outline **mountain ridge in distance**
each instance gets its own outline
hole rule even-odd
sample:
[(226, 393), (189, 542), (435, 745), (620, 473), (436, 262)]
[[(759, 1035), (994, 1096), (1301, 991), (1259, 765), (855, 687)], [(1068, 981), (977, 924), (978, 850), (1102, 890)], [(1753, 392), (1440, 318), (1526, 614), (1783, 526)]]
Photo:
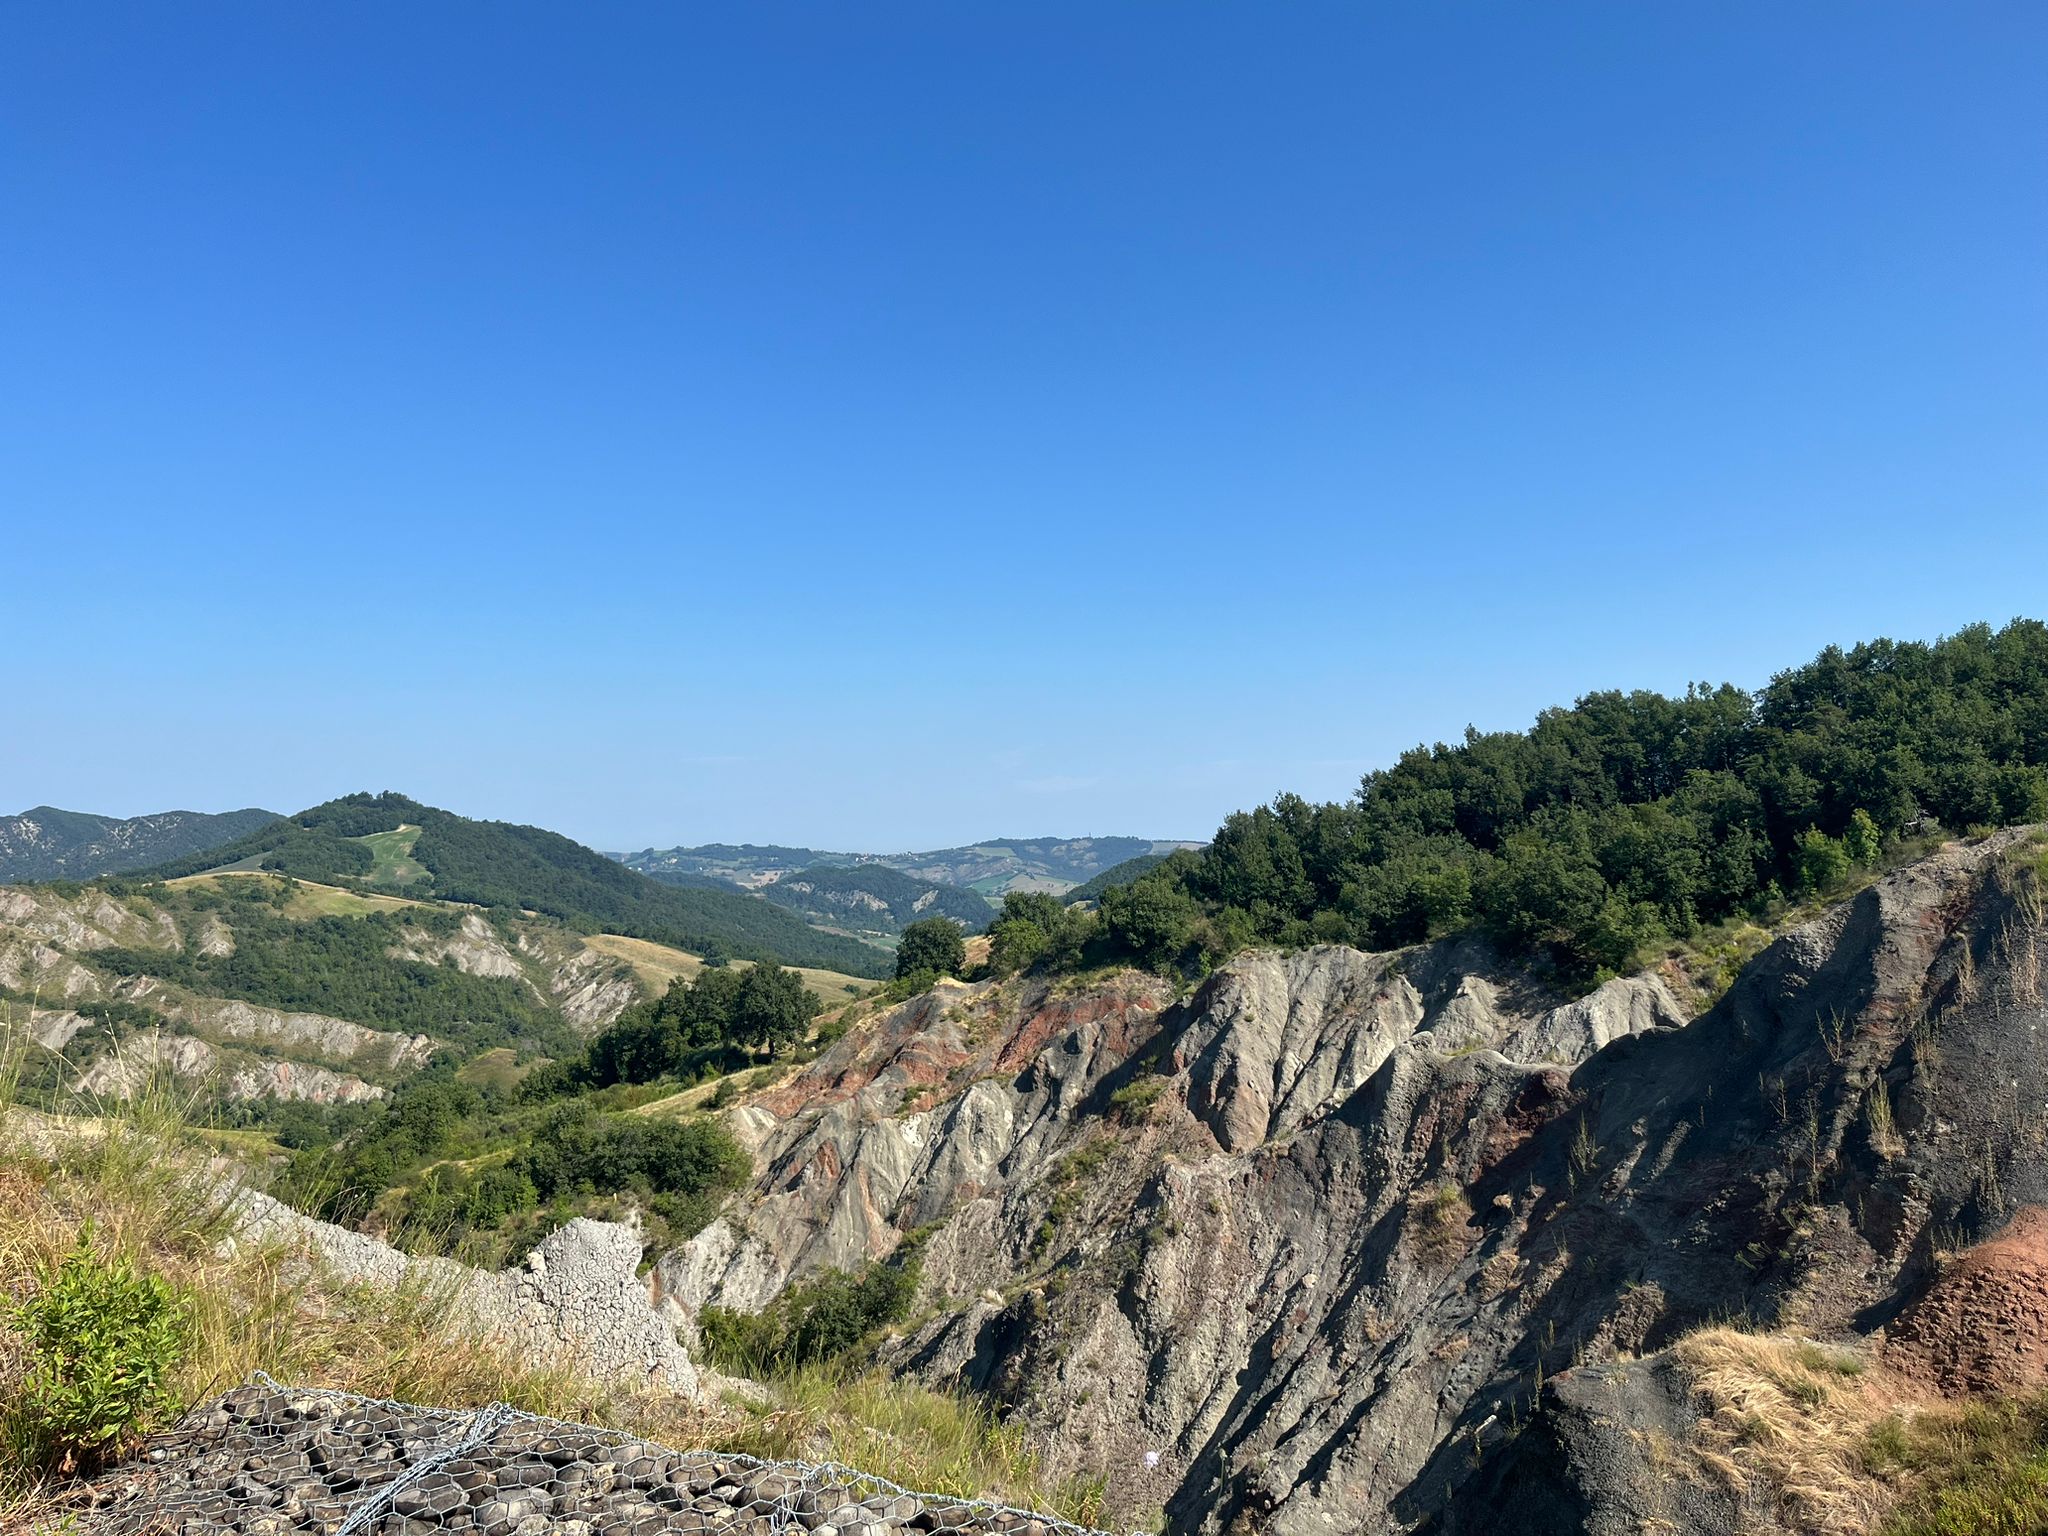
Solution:
[(1127, 836), (997, 838), (951, 848), (887, 854), (846, 852), (780, 845), (714, 843), (613, 855), (624, 864), (660, 879), (709, 877), (743, 889), (757, 889), (800, 872), (828, 867), (882, 866), (937, 884), (960, 886), (996, 903), (1010, 890), (1039, 890), (1062, 894), (1131, 859), (1204, 846), (1200, 840), (1153, 839)]
[(142, 869), (218, 847), (284, 819), (279, 813), (255, 807), (219, 813), (173, 810), (122, 818), (39, 805), (14, 816), (0, 817), (0, 882), (70, 879), (85, 880)]

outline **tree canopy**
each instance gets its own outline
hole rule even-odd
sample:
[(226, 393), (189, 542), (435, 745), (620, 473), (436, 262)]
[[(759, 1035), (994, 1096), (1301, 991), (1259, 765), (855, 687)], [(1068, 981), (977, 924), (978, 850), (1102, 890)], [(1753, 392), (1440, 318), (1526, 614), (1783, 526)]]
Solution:
[[(1206, 849), (1172, 856), (1134, 881), (1100, 892), (1101, 944), (1160, 969), (1197, 966), (1247, 942), (1339, 941), (1379, 950), (1476, 927), (1512, 950), (1543, 952), (1573, 974), (1596, 974), (1625, 966), (1644, 946), (1794, 892), (1826, 891), (1902, 837), (1936, 827), (1954, 830), (2048, 819), (2048, 626), (2022, 619), (1998, 631), (1978, 625), (1931, 644), (1876, 641), (1847, 651), (1831, 648), (1752, 695), (1731, 685), (1693, 685), (1681, 696), (1603, 691), (1541, 714), (1528, 732), (1468, 730), (1460, 743), (1411, 749), (1391, 767), (1368, 775), (1350, 800), (1316, 805), (1292, 793), (1228, 818)], [(993, 927), (997, 957), (1021, 957), (1034, 941), (1008, 908)]]
[(803, 1040), (820, 1006), (796, 972), (768, 965), (746, 968), (705, 968), (693, 981), (673, 980), (661, 998), (631, 1006), (576, 1055), (534, 1074), (521, 1091), (528, 1098), (688, 1075), (694, 1066), (711, 1066), (732, 1051), (765, 1048), (772, 1054)]
[(911, 923), (901, 931), (897, 952), (895, 974), (899, 979), (927, 972), (939, 975), (956, 975), (965, 967), (965, 948), (962, 930), (950, 917), (933, 917)]

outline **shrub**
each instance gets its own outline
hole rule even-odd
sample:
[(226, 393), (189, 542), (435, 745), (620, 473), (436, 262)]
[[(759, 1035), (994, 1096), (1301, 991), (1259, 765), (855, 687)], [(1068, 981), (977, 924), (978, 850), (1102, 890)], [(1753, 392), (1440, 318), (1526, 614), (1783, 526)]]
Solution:
[(1886, 1536), (2029, 1536), (2048, 1527), (2048, 1399), (2038, 1395), (2015, 1400), (1972, 1403), (1955, 1412), (1927, 1413), (1906, 1421), (1894, 1416), (1873, 1427), (1866, 1440), (1863, 1456), (1873, 1472), (1895, 1476), (1904, 1471), (1914, 1483), (1883, 1529)]
[(1848, 878), (1851, 868), (1850, 854), (1841, 840), (1831, 838), (1816, 829), (1809, 828), (1798, 836), (1795, 853), (1801, 888), (1809, 894), (1826, 895), (1838, 889)]
[(1474, 1212), (1462, 1190), (1448, 1182), (1441, 1182), (1433, 1187), (1419, 1190), (1410, 1199), (1405, 1232), (1419, 1261), (1431, 1268), (1447, 1268), (1464, 1252), (1471, 1234), (1469, 1226)]
[(571, 1103), (545, 1117), (531, 1143), (514, 1155), (508, 1171), (527, 1180), (542, 1203), (587, 1192), (599, 1194), (634, 1192), (692, 1202), (699, 1226), (710, 1219), (718, 1195), (741, 1184), (753, 1169), (749, 1157), (720, 1125), (710, 1120), (679, 1121), (597, 1113), (586, 1104)]
[(877, 1329), (906, 1315), (922, 1270), (913, 1250), (899, 1262), (874, 1261), (858, 1272), (831, 1270), (789, 1285), (760, 1313), (744, 1314), (713, 1306), (705, 1308), (699, 1320), (706, 1346), (713, 1360), (724, 1368), (754, 1375), (785, 1372), (847, 1356)]
[(1109, 1098), (1109, 1111), (1128, 1123), (1142, 1119), (1162, 1096), (1167, 1085), (1163, 1079), (1153, 1077), (1134, 1080), (1115, 1090)]
[(1201, 910), (1191, 896), (1157, 873), (1126, 886), (1104, 892), (1099, 907), (1110, 938), (1149, 968), (1161, 972), (1185, 966), (1201, 935)]
[(107, 1262), (96, 1256), (89, 1225), (70, 1254), (39, 1271), (36, 1291), (26, 1300), (8, 1304), (8, 1323), (26, 1339), (27, 1363), (16, 1398), (4, 1416), (12, 1453), (23, 1462), (46, 1470), (93, 1465), (156, 1426), (177, 1409), (168, 1381), (182, 1357), (187, 1309), (185, 1301), (167, 1281), (142, 1274), (128, 1262)]
[(900, 934), (894, 973), (900, 978), (924, 971), (932, 971), (944, 975), (957, 975), (965, 966), (964, 938), (958, 925), (949, 918), (935, 917), (907, 924)]

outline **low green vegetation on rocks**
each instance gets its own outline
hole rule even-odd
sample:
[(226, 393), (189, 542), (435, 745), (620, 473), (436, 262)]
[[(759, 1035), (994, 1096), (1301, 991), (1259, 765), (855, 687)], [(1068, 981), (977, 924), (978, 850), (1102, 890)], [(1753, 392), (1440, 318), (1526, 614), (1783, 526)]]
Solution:
[(790, 1283), (760, 1312), (744, 1313), (713, 1306), (705, 1308), (698, 1322), (709, 1356), (719, 1367), (755, 1378), (845, 1359), (871, 1340), (880, 1329), (905, 1317), (918, 1286), (920, 1267), (914, 1251), (900, 1251), (885, 1261), (872, 1261), (857, 1272), (830, 1270)]

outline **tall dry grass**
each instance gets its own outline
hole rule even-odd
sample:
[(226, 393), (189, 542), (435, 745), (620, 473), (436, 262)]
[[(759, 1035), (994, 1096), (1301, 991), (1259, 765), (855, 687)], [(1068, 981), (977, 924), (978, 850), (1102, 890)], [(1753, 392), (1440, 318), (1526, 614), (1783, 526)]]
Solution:
[(1700, 1329), (1676, 1343), (1672, 1352), (1686, 1370), (1706, 1409), (1693, 1442), (1699, 1459), (1732, 1488), (1776, 1509), (1789, 1528), (1834, 1536), (1860, 1536), (1874, 1530), (1896, 1499), (1896, 1491), (1873, 1472), (1867, 1451), (1872, 1431), (1881, 1423), (1919, 1404), (1903, 1383), (1872, 1369), (1858, 1353), (1787, 1336), (1751, 1333), (1725, 1326)]

